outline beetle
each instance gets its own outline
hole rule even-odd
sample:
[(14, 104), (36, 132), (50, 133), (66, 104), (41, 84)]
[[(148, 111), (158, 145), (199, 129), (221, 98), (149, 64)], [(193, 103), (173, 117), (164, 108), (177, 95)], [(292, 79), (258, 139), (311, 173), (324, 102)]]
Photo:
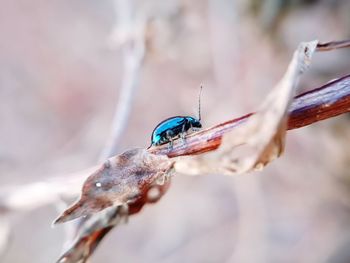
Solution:
[(201, 85), (200, 90), (198, 104), (198, 119), (190, 116), (176, 116), (166, 119), (160, 123), (156, 126), (152, 133), (151, 142), (151, 146), (156, 146), (168, 143), (170, 143), (170, 149), (174, 143), (173, 142), (176, 138), (180, 137), (184, 139), (186, 134), (190, 131), (193, 131), (199, 128), (202, 128), (201, 119), (200, 106), (200, 102), (202, 87)]

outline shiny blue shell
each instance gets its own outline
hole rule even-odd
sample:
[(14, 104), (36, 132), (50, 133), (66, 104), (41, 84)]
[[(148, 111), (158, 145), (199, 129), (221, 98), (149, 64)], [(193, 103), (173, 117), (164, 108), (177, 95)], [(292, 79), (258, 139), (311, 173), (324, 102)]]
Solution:
[(195, 118), (188, 116), (176, 116), (167, 119), (157, 125), (152, 134), (151, 143), (153, 145), (159, 145), (167, 143), (178, 137), (183, 133), (187, 133), (191, 128), (201, 128), (202, 126), (199, 120)]

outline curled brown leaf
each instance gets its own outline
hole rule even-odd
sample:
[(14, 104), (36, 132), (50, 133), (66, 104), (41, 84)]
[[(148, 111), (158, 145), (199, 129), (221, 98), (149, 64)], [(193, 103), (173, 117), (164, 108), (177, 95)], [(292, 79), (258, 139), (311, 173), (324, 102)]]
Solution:
[[(288, 112), (289, 107), (295, 95), (297, 85), (300, 75), (307, 69), (311, 62), (312, 55), (316, 49), (318, 41), (301, 43), (298, 48), (294, 53), (292, 60), (284, 76), (267, 97), (256, 114), (249, 118), (246, 124), (241, 126), (236, 132), (228, 134), (224, 136), (222, 146), (219, 150), (222, 161), (223, 172), (228, 173), (242, 173), (247, 172), (253, 169), (260, 169), (273, 160), (279, 157), (284, 151)], [(249, 149), (247, 155), (239, 155), (236, 159), (233, 154), (235, 146), (245, 144)]]
[(81, 197), (78, 201), (66, 210), (55, 220), (54, 224), (65, 222), (79, 217), (96, 213), (108, 207), (133, 203), (142, 197), (144, 193), (148, 191), (151, 185), (156, 182), (161, 182), (167, 179), (172, 168), (174, 162), (170, 160), (167, 156), (150, 154), (144, 149), (132, 149), (111, 158), (106, 161), (98, 170), (88, 177), (83, 186)]
[(260, 169), (283, 153), (285, 142), (285, 137), (287, 126), (288, 114), (288, 110), (294, 97), (299, 77), (309, 66), (313, 54), (316, 49), (318, 41), (310, 41), (312, 42), (301, 43), (298, 48), (294, 53), (293, 57), (285, 74), (281, 80), (265, 99), (257, 112), (236, 129), (223, 135), (222, 141), (218, 150), (213, 153), (203, 157), (187, 159), (177, 162), (175, 166), (177, 171), (184, 173), (189, 173), (217, 172), (230, 175), (237, 173), (243, 173), (248, 172), (254, 169)]
[(65, 262), (66, 263), (85, 262), (94, 251), (98, 244), (111, 229), (122, 222), (126, 222), (129, 216), (138, 213), (143, 207), (146, 204), (157, 202), (166, 192), (170, 185), (170, 179), (162, 185), (156, 184), (151, 185), (148, 191), (143, 193), (142, 197), (134, 203), (127, 205), (113, 206), (104, 210), (97, 214), (95, 214), (88, 218), (81, 227), (74, 241), (68, 250), (61, 256), (57, 262), (61, 263)]

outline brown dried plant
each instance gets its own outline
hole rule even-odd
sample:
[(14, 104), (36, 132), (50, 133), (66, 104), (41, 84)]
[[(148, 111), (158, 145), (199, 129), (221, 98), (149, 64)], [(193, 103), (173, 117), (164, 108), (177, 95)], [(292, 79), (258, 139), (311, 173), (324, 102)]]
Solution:
[(238, 173), (244, 173), (262, 168), (283, 153), (286, 131), (302, 127), (324, 119), (330, 118), (350, 111), (350, 76), (343, 77), (326, 84), (319, 88), (295, 97), (299, 76), (309, 67), (314, 51), (325, 51), (349, 46), (350, 41), (332, 42), (324, 44), (319, 44), (315, 41), (300, 44), (284, 76), (263, 102), (256, 113), (243, 116), (187, 136), (184, 144), (181, 140), (175, 141), (171, 149), (167, 144), (147, 149), (134, 149), (110, 158), (85, 181), (79, 201), (66, 210), (54, 223), (61, 223), (82, 216), (88, 216), (77, 235), (76, 239), (70, 249), (60, 257), (59, 262), (85, 262), (105, 235), (124, 218), (139, 212), (144, 205), (159, 200), (169, 187), (169, 176), (173, 169), (178, 173), (199, 175), (206, 173), (217, 172), (230, 175)]

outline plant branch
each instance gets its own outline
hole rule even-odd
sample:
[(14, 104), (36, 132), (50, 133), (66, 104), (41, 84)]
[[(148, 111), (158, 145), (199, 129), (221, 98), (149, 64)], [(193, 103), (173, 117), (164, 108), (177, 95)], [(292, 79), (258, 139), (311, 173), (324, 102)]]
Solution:
[[(347, 75), (324, 85), (324, 86), (302, 94), (294, 98), (289, 111), (288, 130), (290, 130), (306, 126), (316, 122), (330, 118), (350, 111), (350, 75)], [(155, 154), (164, 154), (173, 157), (187, 155), (199, 154), (217, 149), (220, 145), (223, 134), (232, 130), (247, 120), (254, 112), (226, 122), (188, 136), (185, 144), (179, 140), (175, 141), (172, 149), (165, 145), (149, 148), (149, 152)]]
[(344, 40), (342, 41), (335, 41), (324, 43), (319, 43), (316, 50), (319, 51), (329, 51), (335, 49), (346, 48), (350, 47), (350, 40)]
[(132, 15), (135, 3), (130, 0), (115, 0), (115, 8), (118, 20), (115, 26), (115, 29), (112, 35), (112, 39), (117, 45), (121, 45), (124, 71), (119, 99), (115, 109), (110, 136), (105, 145), (100, 157), (100, 161), (101, 161), (116, 154), (118, 144), (127, 124), (135, 92), (138, 86), (140, 73), (145, 53), (145, 40), (144, 33), (145, 21), (141, 20), (136, 22)]

